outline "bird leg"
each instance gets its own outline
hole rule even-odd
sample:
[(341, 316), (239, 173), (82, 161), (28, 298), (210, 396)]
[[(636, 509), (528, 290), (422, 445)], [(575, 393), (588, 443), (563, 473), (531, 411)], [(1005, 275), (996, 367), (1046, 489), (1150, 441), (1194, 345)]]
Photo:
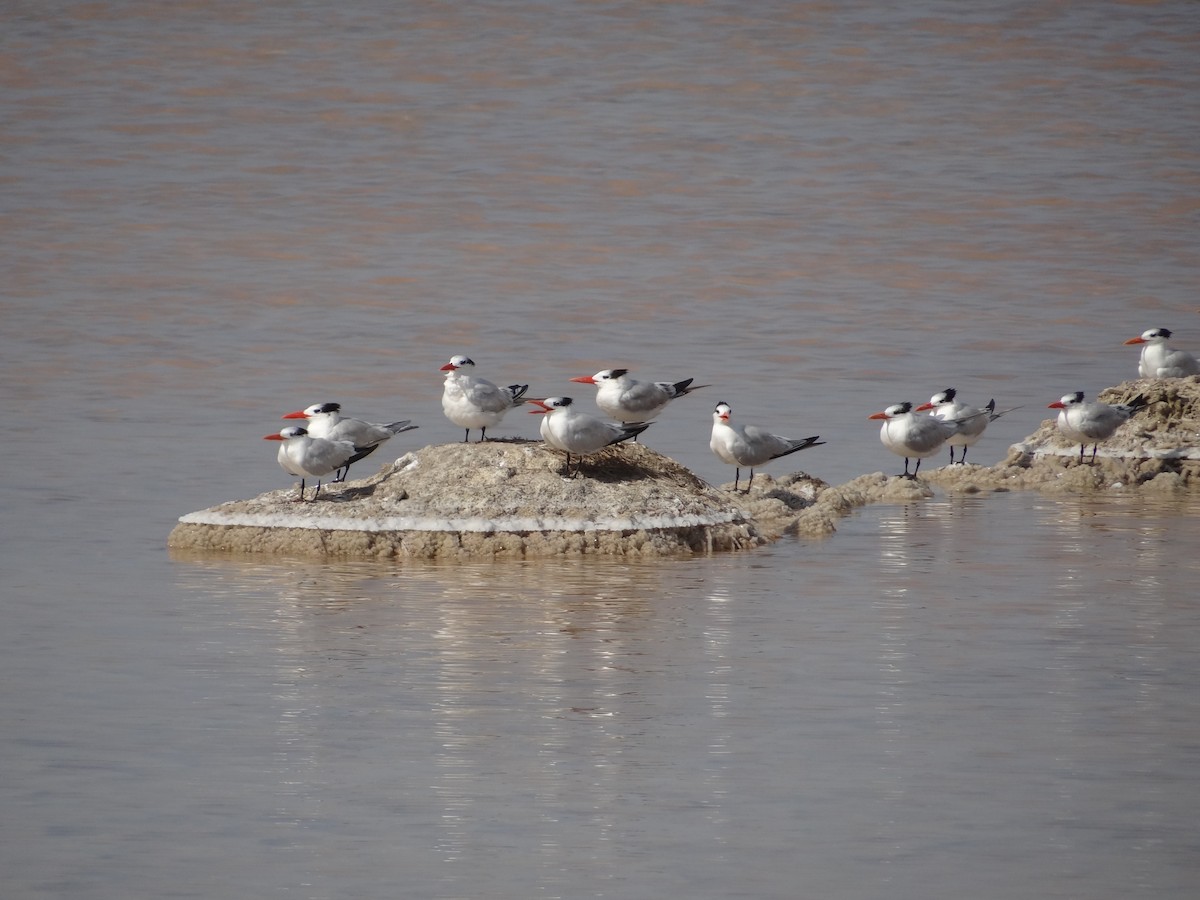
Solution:
[(304, 497), (305, 483), (305, 479), (302, 479), (299, 485), (299, 492), (298, 496), (293, 499), (293, 502), (303, 502)]
[(750, 477), (748, 481), (746, 490), (746, 494), (749, 494), (752, 485), (754, 474), (754, 470), (755, 469), (751, 468), (750, 473)]

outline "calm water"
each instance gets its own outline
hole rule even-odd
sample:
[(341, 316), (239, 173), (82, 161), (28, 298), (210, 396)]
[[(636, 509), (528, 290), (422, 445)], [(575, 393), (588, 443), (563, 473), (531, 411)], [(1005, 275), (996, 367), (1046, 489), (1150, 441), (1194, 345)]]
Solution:
[[(1137, 371), (1126, 337), (1163, 324), (1200, 350), (1200, 8), (1194, 3), (813, 3), (54, 2), (13, 0), (0, 8), (0, 258), (4, 279), (0, 359), (9, 452), (0, 513), (0, 863), (7, 897), (579, 898), (1193, 898), (1200, 887), (1198, 501), (996, 495), (862, 509), (823, 542), (787, 540), (754, 554), (633, 564), (597, 560), (450, 566), (171, 559), (164, 540), (179, 514), (289, 484), (261, 439), (287, 410), (330, 398), (369, 418), (414, 418), (422, 427), (394, 449), (458, 439), (439, 411), (440, 364), (464, 351), (493, 379), (592, 399), (565, 379), (621, 364), (650, 379), (693, 377), (714, 386), (677, 404), (646, 438), (716, 484), (730, 476), (706, 449), (712, 405), (727, 400), (740, 419), (826, 440), (802, 465), (831, 483), (903, 465), (880, 447), (870, 412), (953, 385), (969, 400), (1018, 406), (970, 454), (988, 464), (1036, 427), (1059, 394), (1104, 389)], [(535, 421), (512, 414), (497, 433), (533, 436)]]

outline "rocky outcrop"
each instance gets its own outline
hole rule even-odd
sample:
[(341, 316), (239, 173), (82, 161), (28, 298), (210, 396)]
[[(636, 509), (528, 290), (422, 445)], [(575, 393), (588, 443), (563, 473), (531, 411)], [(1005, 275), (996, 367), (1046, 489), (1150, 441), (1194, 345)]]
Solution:
[[(294, 489), (272, 491), (252, 499), (229, 502), (184, 516), (167, 541), (172, 550), (366, 558), (463, 558), (589, 554), (648, 556), (744, 549), (775, 539), (790, 522), (785, 515), (754, 517), (743, 497), (711, 487), (675, 461), (638, 443), (621, 444), (591, 456), (565, 474), (563, 454), (537, 442), (512, 440), (430, 446), (402, 457), (369, 479), (324, 487), (317, 502), (296, 502)], [(794, 495), (791, 503), (809, 502)]]

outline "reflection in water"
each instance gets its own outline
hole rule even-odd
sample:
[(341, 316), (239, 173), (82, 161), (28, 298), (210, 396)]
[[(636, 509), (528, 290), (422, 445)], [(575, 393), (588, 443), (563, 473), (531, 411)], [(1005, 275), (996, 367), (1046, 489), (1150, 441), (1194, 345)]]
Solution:
[[(1048, 630), (1053, 640), (1043, 667), (1048, 675), (1047, 690), (1056, 711), (1052, 726), (1056, 746), (1060, 748), (1055, 760), (1055, 820), (1057, 827), (1049, 837), (1050, 843), (1061, 851), (1072, 849), (1073, 828), (1078, 824), (1080, 773), (1086, 770), (1086, 761), (1079, 759), (1075, 751), (1087, 731), (1086, 712), (1078, 701), (1089, 680), (1083, 670), (1090, 655), (1084, 630), (1093, 585), (1089, 576), (1095, 565), (1093, 546), (1081, 539), (1074, 527), (1055, 528), (1055, 540), (1042, 545), (1053, 557), (1054, 590), (1045, 596), (1050, 615)], [(1074, 518), (1075, 501), (1054, 504), (1054, 517), (1061, 526)]]
[[(1096, 799), (1088, 795), (1088, 774), (1097, 764), (1092, 758), (1094, 738), (1121, 742), (1129, 758), (1129, 776), (1140, 784), (1133, 845), (1141, 852), (1133, 858), (1131, 875), (1141, 886), (1154, 884), (1154, 851), (1161, 848), (1165, 803), (1163, 774), (1178, 715), (1164, 699), (1176, 662), (1173, 636), (1165, 629), (1167, 621), (1177, 621), (1179, 604), (1191, 602), (1178, 592), (1178, 579), (1165, 579), (1169, 550), (1174, 544), (1173, 523), (1195, 503), (1161, 502), (1145, 497), (1105, 496), (1061, 499), (1040, 505), (1040, 520), (1055, 533), (1057, 583), (1054, 598), (1056, 636), (1055, 691), (1063, 709), (1057, 719), (1065, 744), (1078, 752), (1060, 760), (1066, 776), (1060, 780), (1063, 808), (1077, 811), (1065, 820), (1080, 827), (1096, 815)], [(1106, 690), (1096, 692), (1097, 679), (1108, 685)]]
[[(577, 564), (553, 561), (490, 569), (477, 581), (459, 579), (446, 587), (438, 603), (433, 718), (438, 779), (432, 787), (442, 811), (437, 849), (448, 863), (461, 858), (477, 844), (480, 821), (475, 805), (510, 778), (528, 781), (536, 802), (522, 812), (526, 821), (509, 821), (506, 826), (532, 832), (546, 871), (564, 877), (571, 864), (558, 840), (564, 817), (585, 816), (596, 860), (608, 855), (621, 794), (623, 743), (637, 720), (638, 693), (624, 684), (633, 669), (623, 637), (647, 614), (644, 597), (651, 584), (621, 567), (606, 567), (602, 590)], [(509, 723), (514, 720), (537, 723), (533, 733), (513, 734)]]
[[(629, 566), (612, 561), (549, 561), (463, 566), (416, 565), (396, 570), (369, 564), (268, 566), (213, 562), (178, 566), (180, 584), (241, 604), (272, 603), (269, 674), (276, 719), (270, 773), (277, 786), (274, 822), (290, 831), (283, 843), (300, 848), (311, 830), (327, 828), (329, 793), (366, 790), (345, 782), (349, 773), (331, 773), (327, 760), (367, 752), (357, 742), (413, 721), (427, 729), (424, 741), (407, 736), (400, 746), (424, 746), (429, 755), (384, 764), (397, 780), (371, 786), (371, 802), (391, 804), (403, 817), (429, 821), (429, 848), (445, 864), (445, 883), (501, 836), (537, 847), (544, 882), (568, 896), (581, 868), (619, 873), (618, 859), (636, 847), (646, 811), (671, 803), (683, 783), (703, 785), (698, 806), (715, 848), (727, 842), (728, 767), (733, 754), (733, 683), (738, 677), (730, 646), (737, 602), (726, 582), (717, 583), (696, 607), (677, 605), (699, 585), (688, 561)], [(499, 812), (516, 784), (529, 802)], [(586, 847), (563, 839), (564, 831), (587, 834)], [(379, 708), (383, 692), (397, 708)], [(698, 716), (710, 724), (684, 728)]]
[[(323, 799), (331, 788), (324, 760), (345, 750), (347, 690), (377, 691), (380, 673), (399, 699), (417, 702), (416, 718), (428, 725), (428, 759), (396, 761), (397, 784), (375, 787), (404, 808), (422, 809), (435, 820), (429, 844), (451, 873), (478, 860), (480, 843), (491, 844), (499, 830), (538, 847), (547, 883), (561, 883), (565, 894), (581, 863), (579, 842), (562, 844), (564, 827), (587, 832), (586, 864), (613, 872), (612, 859), (627, 850), (643, 808), (658, 793), (663, 761), (679, 754), (671, 746), (683, 737), (677, 723), (695, 714), (693, 703), (704, 703), (714, 719), (728, 712), (728, 598), (713, 598), (703, 629), (671, 612), (674, 578), (687, 570), (670, 562), (638, 566), (591, 560), (460, 566), (411, 566), (395, 572), (368, 565), (206, 568), (201, 578), (222, 570), (234, 594), (275, 592), (273, 675), (277, 721), (275, 752), (280, 822), (319, 828)], [(709, 682), (684, 687), (695, 692), (694, 700), (677, 690), (674, 667), (703, 645)], [(719, 781), (729, 732), (717, 729), (705, 754), (704, 778), (719, 808)], [(497, 819), (497, 797), (522, 784), (531, 801)]]
[[(926, 509), (916, 505), (904, 505), (886, 510), (880, 518), (880, 589), (873, 605), (879, 621), (879, 643), (876, 661), (879, 673), (875, 712), (875, 727), (879, 742), (878, 791), (889, 802), (888, 810), (898, 811), (911, 788), (907, 761), (911, 750), (907, 712), (907, 694), (913, 678), (909, 668), (912, 659), (913, 607), (928, 601), (930, 560), (924, 528), (914, 527), (915, 520), (924, 520)], [(902, 846), (904, 831), (903, 818), (894, 812), (879, 823), (880, 836), (894, 853)]]
[(960, 515), (946, 502), (929, 502), (886, 508), (879, 518), (880, 590), (874, 604), (879, 616), (880, 642), (878, 661), (880, 676), (880, 693), (876, 711), (886, 755), (897, 757), (904, 755), (906, 695), (916, 676), (910, 669), (916, 652), (913, 645), (919, 626), (915, 612), (930, 605), (942, 605), (950, 600), (945, 580), (941, 574), (954, 565), (954, 558), (944, 547), (947, 532), (958, 534)]
[(705, 610), (704, 635), (705, 672), (707, 680), (705, 694), (712, 722), (706, 730), (708, 737), (703, 775), (705, 811), (706, 819), (712, 824), (714, 837), (722, 845), (729, 841), (725, 830), (730, 817), (724, 807), (729, 798), (727, 768), (732, 752), (731, 681), (735, 676), (735, 661), (731, 652), (732, 624), (734, 598), (726, 586), (713, 591), (707, 599)]

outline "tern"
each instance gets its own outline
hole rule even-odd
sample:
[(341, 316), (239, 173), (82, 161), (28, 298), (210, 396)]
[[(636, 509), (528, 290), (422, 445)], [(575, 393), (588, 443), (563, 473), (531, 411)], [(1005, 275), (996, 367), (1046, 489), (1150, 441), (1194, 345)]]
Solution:
[(748, 467), (751, 473), (745, 493), (751, 490), (755, 468), (769, 461), (807, 448), (825, 444), (816, 436), (799, 439), (793, 439), (774, 434), (756, 426), (733, 424), (731, 420), (731, 408), (728, 403), (720, 402), (716, 406), (712, 416), (713, 424), (710, 441), (710, 449), (722, 462), (735, 466), (735, 476), (734, 491), (738, 489), (741, 467)]
[[(905, 470), (900, 476), (913, 479), (917, 476), (922, 459), (934, 456), (949, 439), (959, 433), (969, 423), (988, 414), (981, 411), (974, 416), (947, 421), (930, 415), (916, 412), (908, 401), (890, 406), (867, 417), (872, 420), (883, 420), (879, 437), (885, 447), (905, 459)], [(909, 464), (912, 457), (917, 460), (915, 468), (909, 474)]]
[[(342, 414), (340, 404), (334, 401), (316, 404), (284, 415), (283, 419), (307, 419), (306, 428), (310, 437), (336, 441), (350, 441), (362, 453), (357, 459), (367, 455), (393, 436), (419, 427), (406, 420), (383, 424), (372, 423)], [(334, 482), (344, 481), (348, 474), (348, 464), (337, 473)]]
[(320, 491), (322, 478), (326, 475), (348, 465), (371, 451), (361, 451), (348, 441), (336, 441), (311, 437), (305, 428), (298, 426), (288, 426), (277, 433), (266, 435), (263, 439), (283, 442), (278, 450), (277, 457), (279, 464), (287, 473), (301, 478), (297, 501), (303, 501), (307, 477), (318, 478), (316, 490), (310, 500), (315, 501)]
[(455, 355), (440, 370), (446, 373), (442, 401), (443, 410), (449, 420), (465, 429), (464, 443), (469, 439), (470, 429), (481, 429), (480, 442), (486, 440), (486, 429), (499, 423), (507, 411), (525, 402), (523, 396), (528, 389), (528, 385), (513, 384), (503, 388), (473, 374), (475, 362), (466, 356)]
[(570, 472), (571, 454), (582, 457), (600, 450), (607, 446), (633, 438), (648, 428), (651, 423), (632, 423), (617, 425), (576, 410), (571, 397), (550, 397), (543, 399), (530, 399), (529, 402), (539, 407), (529, 413), (545, 415), (540, 426), (540, 434), (547, 444), (566, 453), (566, 472)]
[(946, 442), (950, 447), (951, 464), (955, 464), (954, 453), (954, 446), (963, 447), (958, 463), (965, 464), (966, 451), (979, 440), (990, 422), (1020, 407), (1015, 407), (996, 412), (994, 398), (982, 409), (970, 406), (957, 398), (957, 391), (953, 388), (948, 388), (932, 396), (930, 401), (917, 407), (914, 412), (932, 411), (933, 416), (944, 421), (952, 422), (958, 420), (962, 423), (957, 432), (951, 435)]
[(1168, 328), (1156, 328), (1145, 331), (1139, 336), (1125, 341), (1125, 345), (1143, 345), (1141, 352), (1138, 371), (1142, 378), (1158, 378), (1181, 377), (1200, 374), (1200, 364), (1196, 357), (1186, 351), (1171, 349), (1166, 342), (1173, 334)]
[(1060, 400), (1048, 404), (1048, 408), (1060, 410), (1057, 419), (1057, 428), (1069, 440), (1080, 443), (1080, 465), (1083, 461), (1086, 444), (1093, 443), (1091, 461), (1094, 465), (1098, 443), (1107, 439), (1134, 414), (1149, 405), (1141, 394), (1126, 404), (1107, 404), (1099, 401), (1085, 402), (1083, 391), (1062, 396)]
[(708, 385), (692, 385), (692, 378), (676, 382), (641, 382), (631, 377), (626, 369), (619, 368), (602, 370), (594, 375), (570, 378), (572, 382), (597, 385), (596, 404), (603, 412), (616, 421), (624, 423), (637, 423), (649, 421), (661, 413), (671, 401)]

